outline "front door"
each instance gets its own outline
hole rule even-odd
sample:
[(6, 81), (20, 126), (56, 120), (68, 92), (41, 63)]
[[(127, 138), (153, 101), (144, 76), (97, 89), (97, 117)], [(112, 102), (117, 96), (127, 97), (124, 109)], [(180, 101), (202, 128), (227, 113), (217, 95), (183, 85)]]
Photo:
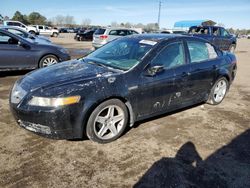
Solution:
[(26, 49), (18, 44), (18, 39), (11, 36), (3, 32), (0, 32), (0, 68), (7, 69), (21, 69), (26, 67), (29, 66), (29, 65), (33, 58), (30, 52), (30, 50)]
[[(184, 47), (182, 42), (173, 42), (163, 47), (158, 54), (145, 69), (141, 76), (141, 83), (139, 87), (139, 94), (138, 107), (139, 116), (149, 116), (152, 114), (154, 114), (167, 111), (181, 102), (183, 90), (183, 86), (186, 85), (186, 80), (185, 76), (181, 77), (184, 78), (179, 84), (175, 84), (175, 79), (180, 77), (176, 73), (176, 69), (181, 69), (183, 66), (183, 70), (187, 67), (185, 59)], [(157, 69), (159, 70), (152, 74), (152, 70)]]

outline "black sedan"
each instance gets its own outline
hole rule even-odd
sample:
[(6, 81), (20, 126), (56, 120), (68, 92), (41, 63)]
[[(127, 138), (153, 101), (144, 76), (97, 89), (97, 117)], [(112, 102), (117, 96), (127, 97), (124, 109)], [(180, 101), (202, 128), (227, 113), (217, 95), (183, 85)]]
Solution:
[(127, 126), (131, 126), (137, 121), (206, 101), (214, 105), (219, 104), (224, 98), (236, 74), (236, 59), (233, 54), (217, 50), (213, 45), (202, 39), (178, 35), (166, 35), (138, 35), (121, 38), (111, 42), (83, 58), (41, 69), (28, 74), (16, 82), (10, 96), (10, 105), (14, 116), (19, 125), (26, 129), (48, 137), (69, 139), (80, 138), (85, 134), (92, 140), (101, 143), (111, 142), (119, 137), (124, 131)]
[(80, 41), (92, 41), (93, 39), (93, 35), (95, 31), (96, 30), (88, 30), (83, 32), (79, 32), (75, 35), (74, 39)]
[(0, 71), (12, 70), (31, 69), (40, 68), (52, 65), (57, 63), (61, 61), (65, 61), (71, 59), (67, 51), (67, 50), (62, 47), (48, 42), (43, 40), (34, 40), (30, 38), (25, 38), (18, 35), (12, 33), (4, 29), (0, 29)]

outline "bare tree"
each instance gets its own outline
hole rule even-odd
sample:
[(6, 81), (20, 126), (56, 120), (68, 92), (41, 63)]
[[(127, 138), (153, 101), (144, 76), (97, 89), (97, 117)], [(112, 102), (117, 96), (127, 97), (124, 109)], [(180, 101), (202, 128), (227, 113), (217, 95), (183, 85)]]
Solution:
[(117, 22), (113, 21), (112, 23), (111, 21), (111, 27), (119, 27), (120, 26)]
[(91, 19), (87, 18), (82, 20), (82, 25), (85, 26), (89, 26), (91, 23)]
[(75, 24), (74, 17), (72, 16), (67, 15), (64, 19), (64, 21), (65, 25), (69, 27), (70, 26), (74, 25)]
[(222, 23), (218, 23), (217, 25), (221, 27), (225, 27), (226, 26)]
[(51, 19), (52, 23), (55, 25), (59, 26), (63, 26), (64, 24), (64, 16), (62, 15), (57, 15), (57, 16)]

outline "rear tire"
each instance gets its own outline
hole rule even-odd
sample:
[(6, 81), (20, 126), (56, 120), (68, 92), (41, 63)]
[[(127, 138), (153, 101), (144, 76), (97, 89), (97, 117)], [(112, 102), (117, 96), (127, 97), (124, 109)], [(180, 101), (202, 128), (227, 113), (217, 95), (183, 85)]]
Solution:
[(52, 35), (52, 37), (58, 37), (58, 33), (54, 32)]
[(121, 101), (117, 99), (112, 99), (104, 102), (97, 106), (91, 114), (87, 123), (86, 130), (86, 134), (90, 140), (100, 143), (108, 143), (113, 141), (120, 137), (121, 135), (124, 131), (127, 125), (128, 121), (128, 111), (125, 104)]
[(30, 34), (35, 35), (36, 34), (35, 31), (31, 31), (33, 30), (29, 31)]
[(223, 78), (218, 79), (215, 83), (210, 93), (209, 98), (207, 101), (207, 103), (213, 105), (217, 105), (221, 103), (226, 95), (227, 92), (229, 87), (229, 83), (227, 79), (225, 77), (221, 77)]

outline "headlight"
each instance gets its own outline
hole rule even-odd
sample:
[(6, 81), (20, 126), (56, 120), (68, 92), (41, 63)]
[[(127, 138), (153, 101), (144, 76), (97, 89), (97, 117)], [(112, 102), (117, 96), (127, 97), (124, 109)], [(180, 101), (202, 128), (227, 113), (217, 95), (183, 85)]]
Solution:
[(28, 103), (29, 105), (34, 106), (51, 107), (55, 107), (67, 105), (78, 103), (80, 100), (80, 96), (75, 96), (60, 98), (51, 98), (39, 97), (33, 96), (31, 100)]
[(63, 48), (59, 48), (59, 51), (63, 53), (69, 54), (69, 51), (67, 49)]

